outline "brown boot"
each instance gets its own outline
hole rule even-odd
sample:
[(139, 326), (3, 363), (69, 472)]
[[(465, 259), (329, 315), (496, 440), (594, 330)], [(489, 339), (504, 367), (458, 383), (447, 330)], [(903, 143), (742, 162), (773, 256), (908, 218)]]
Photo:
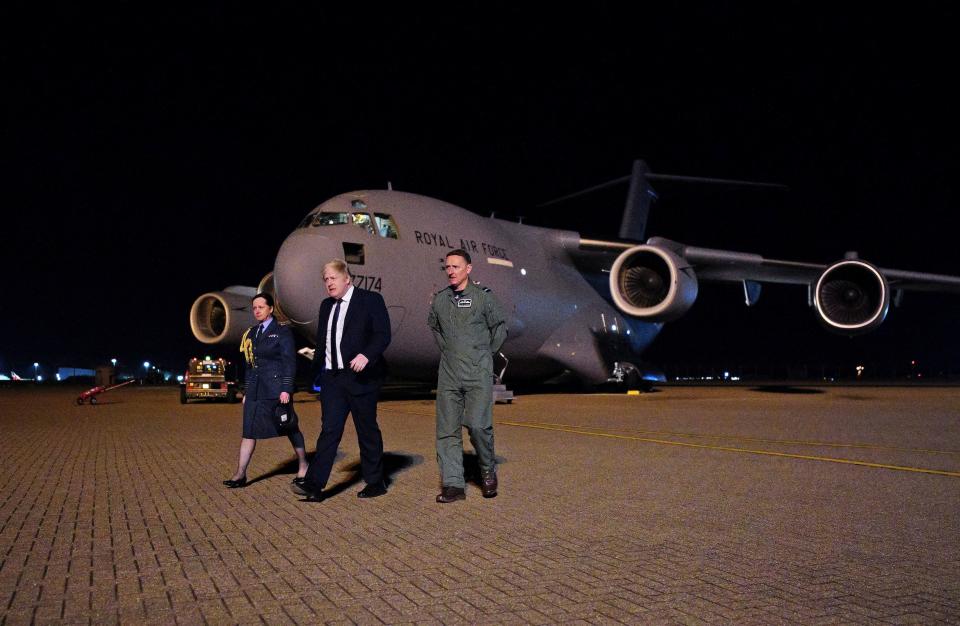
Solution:
[(459, 500), (465, 500), (465, 492), (464, 488), (443, 486), (439, 495), (437, 495), (436, 500), (439, 503), (450, 503)]
[(498, 482), (495, 470), (490, 470), (488, 471), (482, 471), (481, 476), (481, 491), (484, 498), (491, 498), (497, 496)]

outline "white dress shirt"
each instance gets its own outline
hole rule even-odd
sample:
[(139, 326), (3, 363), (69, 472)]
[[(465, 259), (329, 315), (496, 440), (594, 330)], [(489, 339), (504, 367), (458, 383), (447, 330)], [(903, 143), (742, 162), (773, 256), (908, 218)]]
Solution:
[(332, 371), (333, 367), (331, 348), (329, 344), (329, 339), (331, 328), (331, 324), (336, 323), (335, 340), (335, 347), (341, 368), (346, 368), (350, 365), (344, 362), (340, 347), (343, 331), (343, 325), (352, 295), (355, 287), (351, 284), (341, 300), (339, 314), (337, 320), (333, 320), (333, 311), (337, 305), (335, 301), (328, 319), (324, 338), (325, 350), (325, 368)]

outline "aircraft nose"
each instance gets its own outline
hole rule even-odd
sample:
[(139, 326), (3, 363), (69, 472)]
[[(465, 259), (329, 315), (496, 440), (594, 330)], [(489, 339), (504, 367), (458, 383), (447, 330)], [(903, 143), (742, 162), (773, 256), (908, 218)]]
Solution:
[(314, 324), (320, 304), (327, 294), (322, 278), (324, 265), (331, 260), (343, 256), (336, 241), (314, 232), (294, 231), (286, 239), (281, 246), (276, 258), (274, 270), (274, 277), (277, 296), (287, 314), (298, 324)]

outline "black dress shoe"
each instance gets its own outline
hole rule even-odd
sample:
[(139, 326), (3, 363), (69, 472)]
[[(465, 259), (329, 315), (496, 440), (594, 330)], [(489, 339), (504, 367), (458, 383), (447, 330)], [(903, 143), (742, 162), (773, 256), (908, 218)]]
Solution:
[(321, 492), (313, 493), (308, 494), (304, 499), (303, 502), (321, 502), (326, 498), (322, 491)]
[(481, 492), (484, 498), (490, 498), (497, 496), (498, 482), (496, 474), (494, 470), (482, 471), (481, 476)]
[(311, 484), (308, 484), (305, 478), (303, 479), (295, 479), (291, 482), (290, 489), (294, 494), (302, 496), (311, 496), (314, 492)]
[(366, 485), (361, 491), (357, 493), (357, 497), (362, 498), (371, 498), (385, 495), (387, 491), (385, 484), (381, 481)]
[(439, 495), (437, 495), (436, 500), (439, 503), (450, 503), (459, 500), (465, 500), (466, 497), (464, 488), (443, 486)]
[(235, 488), (241, 488), (246, 486), (247, 482), (246, 476), (238, 480), (231, 479), (225, 480), (224, 479), (223, 484), (227, 487), (232, 489)]
[(297, 485), (304, 485), (306, 480), (306, 477), (296, 477), (292, 479), (291, 483)]

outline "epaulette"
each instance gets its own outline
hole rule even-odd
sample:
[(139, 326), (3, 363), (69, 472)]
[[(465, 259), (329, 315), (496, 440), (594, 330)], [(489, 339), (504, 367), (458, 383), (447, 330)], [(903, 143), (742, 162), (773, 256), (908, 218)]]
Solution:
[(480, 284), (479, 282), (473, 282), (473, 285), (478, 288), (482, 291), (487, 293), (491, 293), (492, 292), (490, 288)]

